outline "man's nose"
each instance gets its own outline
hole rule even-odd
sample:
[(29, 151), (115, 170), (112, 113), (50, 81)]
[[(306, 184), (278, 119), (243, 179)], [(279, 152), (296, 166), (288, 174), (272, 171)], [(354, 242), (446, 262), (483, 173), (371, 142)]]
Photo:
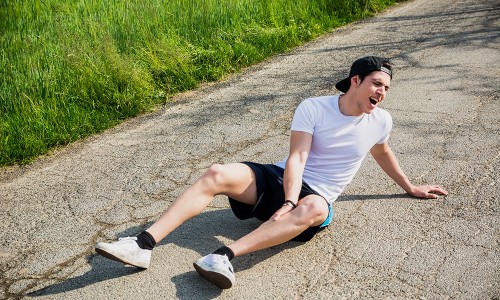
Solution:
[(383, 88), (378, 88), (376, 91), (377, 95), (382, 97), (382, 99), (385, 95), (385, 89)]

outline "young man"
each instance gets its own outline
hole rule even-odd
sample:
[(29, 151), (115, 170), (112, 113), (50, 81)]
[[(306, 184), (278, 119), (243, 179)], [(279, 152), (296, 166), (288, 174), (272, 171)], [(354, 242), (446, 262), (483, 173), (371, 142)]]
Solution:
[(370, 56), (358, 59), (352, 65), (349, 76), (336, 84), (337, 89), (345, 93), (338, 96), (330, 96), (306, 99), (297, 108), (292, 122), (289, 157), (273, 165), (264, 165), (250, 162), (213, 166), (171, 204), (157, 221), (136, 237), (123, 238), (113, 243), (97, 243), (96, 252), (108, 258), (145, 269), (149, 267), (153, 246), (184, 222), (202, 212), (216, 195), (226, 195), (236, 216), (241, 219), (254, 217), (265, 221), (261, 226), (231, 244), (220, 248), (196, 261), (193, 265), (199, 274), (222, 289), (230, 288), (236, 280), (230, 260), (234, 257), (280, 244), (290, 240), (307, 241), (330, 223), (333, 215), (332, 203), (352, 179), (359, 168), (368, 151), (384, 171), (409, 194), (421, 198), (437, 198), (437, 194), (448, 195), (444, 189), (436, 185), (413, 186), (400, 167), (387, 142), (392, 125), (392, 119), (388, 112), (378, 107), (388, 91), (392, 76), (392, 67), (387, 59)]

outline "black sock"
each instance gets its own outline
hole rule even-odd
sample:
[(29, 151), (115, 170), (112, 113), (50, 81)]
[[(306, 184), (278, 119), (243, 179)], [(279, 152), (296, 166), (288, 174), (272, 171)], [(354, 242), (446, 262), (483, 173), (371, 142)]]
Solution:
[(232, 250), (229, 248), (225, 246), (222, 247), (214, 251), (212, 254), (225, 255), (227, 256), (229, 260), (232, 260), (234, 258), (234, 254)]
[(139, 247), (142, 249), (152, 250), (156, 244), (156, 242), (151, 234), (146, 231), (142, 231), (137, 237), (137, 241), (136, 241)]

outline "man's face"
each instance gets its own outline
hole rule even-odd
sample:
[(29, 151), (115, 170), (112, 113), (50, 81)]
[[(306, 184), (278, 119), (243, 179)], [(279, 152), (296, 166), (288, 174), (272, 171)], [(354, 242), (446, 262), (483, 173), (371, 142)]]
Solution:
[(351, 86), (354, 82), (355, 90), (355, 96), (356, 102), (360, 112), (370, 114), (378, 105), (384, 99), (387, 92), (389, 88), (391, 79), (387, 73), (380, 71), (374, 71), (365, 77), (362, 82), (359, 76), (354, 76), (351, 80)]

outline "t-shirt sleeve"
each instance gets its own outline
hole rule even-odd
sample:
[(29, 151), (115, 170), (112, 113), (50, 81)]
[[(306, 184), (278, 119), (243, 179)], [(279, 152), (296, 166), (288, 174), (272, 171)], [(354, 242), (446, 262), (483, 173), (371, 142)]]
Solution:
[(393, 123), (391, 115), (387, 112), (385, 112), (385, 126), (384, 131), (382, 137), (377, 143), (378, 144), (383, 144), (387, 142), (389, 138)]
[(296, 110), (292, 121), (291, 130), (296, 131), (306, 132), (311, 134), (315, 133), (314, 132), (317, 116), (316, 109), (311, 99), (307, 99), (300, 103)]

